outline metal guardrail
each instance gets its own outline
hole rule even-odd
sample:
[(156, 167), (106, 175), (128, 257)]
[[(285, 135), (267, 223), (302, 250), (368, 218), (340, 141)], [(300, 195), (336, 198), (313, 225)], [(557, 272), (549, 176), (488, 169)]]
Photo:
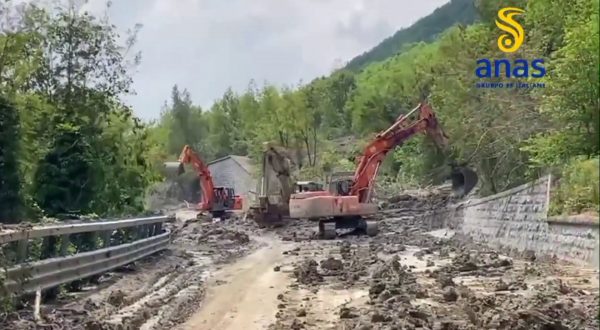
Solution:
[(62, 257), (47, 259), (32, 263), (18, 266), (7, 270), (5, 288), (9, 293), (21, 292), (26, 293), (49, 288), (65, 283), (84, 278), (113, 269), (154, 253), (166, 248), (169, 242), (170, 233), (168, 230), (163, 234), (131, 243), (89, 252), (81, 253), (68, 257)]
[[(151, 217), (118, 220), (63, 224), (0, 231), (0, 244), (17, 241), (17, 260), (21, 263), (5, 270), (4, 289), (6, 293), (28, 293), (50, 288), (66, 283), (96, 275), (129, 263), (164, 249), (169, 245), (171, 231), (162, 228), (162, 223), (175, 220), (173, 216), (157, 216)], [(34, 262), (24, 263), (27, 252), (28, 240), (42, 237), (46, 240), (54, 236), (60, 237), (60, 255)], [(68, 256), (67, 248), (70, 243), (69, 238), (71, 234), (85, 233), (93, 233), (94, 237), (102, 237), (103, 246), (99, 249), (87, 252), (83, 252)], [(133, 228), (138, 239), (134, 242), (110, 246), (112, 233), (117, 229)]]
[(27, 239), (39, 238), (44, 237), (89, 232), (110, 230), (151, 224), (162, 223), (173, 219), (167, 216), (155, 216), (153, 217), (133, 218), (129, 219), (105, 221), (101, 221), (77, 223), (51, 225), (43, 226), (36, 226), (29, 228), (25, 228), (21, 230), (17, 229), (10, 229), (0, 232), (0, 244)]

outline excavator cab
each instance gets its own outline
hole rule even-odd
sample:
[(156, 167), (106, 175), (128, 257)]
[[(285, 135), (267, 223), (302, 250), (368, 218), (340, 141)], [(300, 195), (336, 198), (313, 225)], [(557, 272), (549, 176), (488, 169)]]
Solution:
[(347, 196), (350, 192), (352, 185), (354, 176), (354, 172), (335, 172), (329, 176), (328, 181), (328, 188), (329, 192), (333, 195), (342, 196)]
[(213, 190), (215, 199), (213, 203), (211, 213), (216, 217), (220, 217), (228, 210), (233, 209), (235, 202), (235, 194), (233, 188), (219, 187), (215, 187)]
[(323, 191), (323, 185), (319, 183), (312, 181), (297, 181), (295, 185), (295, 192), (304, 192)]

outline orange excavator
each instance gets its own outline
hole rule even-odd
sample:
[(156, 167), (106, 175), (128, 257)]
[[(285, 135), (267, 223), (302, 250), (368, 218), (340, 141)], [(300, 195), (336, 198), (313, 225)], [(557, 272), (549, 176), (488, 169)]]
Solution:
[[(336, 182), (330, 182), (329, 191), (313, 191), (296, 193), (291, 195), (289, 203), (289, 214), (290, 218), (315, 220), (319, 222), (319, 234), (324, 238), (333, 238), (337, 236), (336, 229), (358, 229), (364, 231), (368, 235), (373, 236), (377, 234), (378, 230), (376, 221), (364, 218), (376, 213), (379, 207), (371, 201), (374, 182), (381, 164), (389, 152), (416, 134), (422, 132), (431, 137), (438, 147), (447, 153), (448, 143), (448, 138), (441, 128), (434, 113), (429, 105), (425, 103), (421, 103), (407, 114), (399, 116), (389, 128), (379, 133), (372, 142), (368, 144), (363, 153), (358, 159), (358, 164), (353, 177), (341, 179)], [(455, 195), (463, 196), (469, 193), (477, 183), (478, 177), (474, 171), (451, 162), (450, 166), (451, 170), (449, 175)], [(411, 121), (409, 117), (418, 112), (418, 118)]]
[(167, 178), (172, 178), (183, 174), (185, 171), (184, 165), (191, 164), (196, 172), (200, 183), (200, 200), (196, 208), (201, 212), (209, 212), (213, 218), (222, 218), (227, 215), (232, 210), (242, 210), (242, 196), (236, 195), (233, 188), (223, 187), (215, 187), (211, 174), (207, 166), (193, 149), (189, 145), (185, 145), (181, 153), (177, 162), (164, 162), (164, 171)]

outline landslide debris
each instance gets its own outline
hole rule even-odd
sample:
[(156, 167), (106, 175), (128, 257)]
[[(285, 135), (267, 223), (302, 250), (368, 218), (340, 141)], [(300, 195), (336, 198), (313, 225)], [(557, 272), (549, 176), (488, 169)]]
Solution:
[[(374, 237), (348, 235), (337, 239), (334, 245), (308, 239), (298, 239), (308, 225), (296, 224), (293, 228), (297, 242), (304, 243), (288, 257), (306, 256), (296, 266), (295, 276), (300, 284), (333, 290), (344, 290), (339, 293), (355, 292), (354, 296), (347, 296), (343, 305), (334, 309), (322, 310), (323, 302), (315, 289), (299, 291), (295, 288), (284, 297), (288, 301), (293, 301), (287, 295), (301, 292), (306, 296), (294, 298), (309, 305), (302, 307), (308, 316), (303, 319), (302, 327), (309, 329), (454, 329), (467, 330), (490, 329), (506, 330), (591, 329), (598, 327), (598, 289), (589, 285), (591, 281), (576, 279), (577, 285), (588, 285), (588, 290), (575, 289), (572, 278), (569, 282), (559, 279), (568, 272), (556, 262), (549, 264), (530, 253), (504, 255), (498, 250), (474, 243), (448, 231), (431, 236), (432, 224), (426, 217), (428, 210), (451, 200), (436, 196), (433, 201), (421, 196), (398, 196), (387, 206), (403, 209), (385, 211), (379, 216), (380, 234)], [(284, 311), (278, 314), (277, 325), (282, 329), (289, 329), (298, 316)], [(365, 302), (356, 302), (358, 291), (366, 294)], [(293, 309), (293, 303), (287, 307)]]

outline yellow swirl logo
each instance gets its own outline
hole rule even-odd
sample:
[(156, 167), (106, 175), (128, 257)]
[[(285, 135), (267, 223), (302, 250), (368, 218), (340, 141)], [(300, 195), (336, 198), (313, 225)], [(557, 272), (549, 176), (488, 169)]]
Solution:
[(514, 16), (523, 14), (525, 11), (522, 9), (514, 7), (507, 7), (499, 10), (498, 15), (499, 20), (494, 21), (498, 27), (498, 28), (505, 32), (498, 38), (497, 43), (500, 50), (506, 53), (512, 53), (518, 50), (524, 41), (524, 30), (520, 23), (513, 18)]

